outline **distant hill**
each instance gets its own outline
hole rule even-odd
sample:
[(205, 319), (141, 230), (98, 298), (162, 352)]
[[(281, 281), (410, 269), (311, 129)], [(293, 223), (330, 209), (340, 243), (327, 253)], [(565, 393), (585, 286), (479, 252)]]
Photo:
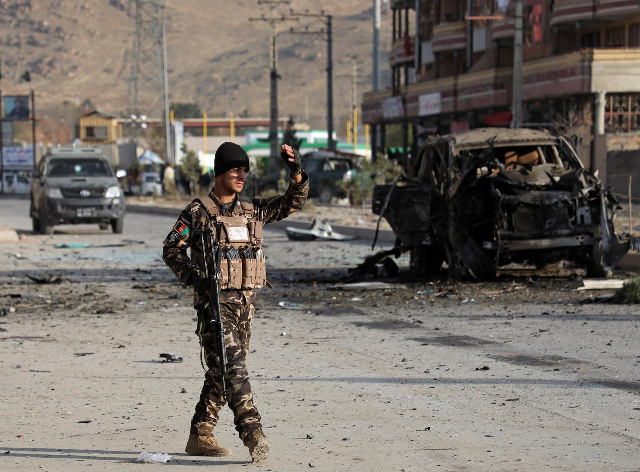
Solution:
[[(0, 57), (2, 61), (2, 92), (6, 94), (27, 92), (31, 87), (36, 91), (40, 110), (56, 108), (65, 100), (76, 105), (89, 98), (98, 109), (117, 114), (126, 110), (134, 23), (126, 0), (0, 0)], [(269, 26), (262, 22), (250, 22), (249, 17), (272, 14), (269, 7), (259, 6), (256, 0), (167, 0), (166, 16), (170, 93), (172, 102), (196, 102), (210, 114), (222, 113), (225, 102), (223, 80), (226, 85), (228, 109), (238, 114), (245, 110), (254, 115), (269, 116)], [(371, 88), (372, 50), (372, 0), (329, 1), (293, 0), (290, 4), (274, 11), (285, 14), (290, 9), (315, 12), (322, 8), (334, 15), (334, 107), (336, 119), (347, 114), (350, 98), (352, 63), (357, 63), (360, 75), (359, 94)], [(304, 119), (306, 101), (312, 124), (323, 124), (326, 111), (326, 43), (316, 36), (287, 34), (291, 26), (299, 28), (309, 23), (311, 30), (323, 26), (311, 20), (282, 25), (279, 37), (280, 115), (292, 114)], [(390, 12), (383, 15), (382, 50), (388, 51), (391, 38)], [(26, 69), (30, 72), (32, 84), (21, 84), (18, 79)], [(388, 56), (385, 51), (380, 66), (385, 73), (388, 69)]]

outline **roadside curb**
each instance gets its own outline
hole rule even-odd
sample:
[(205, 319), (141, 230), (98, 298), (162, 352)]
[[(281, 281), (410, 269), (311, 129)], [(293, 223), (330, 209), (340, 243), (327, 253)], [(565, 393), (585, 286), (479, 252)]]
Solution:
[[(179, 208), (156, 206), (126, 204), (126, 210), (135, 213), (158, 214), (160, 215), (178, 217), (181, 211)], [(347, 226), (336, 226), (332, 225), (332, 229), (337, 233), (341, 233), (346, 235), (355, 236), (360, 239), (371, 240), (375, 239), (375, 230), (367, 228), (363, 228)], [(277, 228), (283, 230), (287, 227), (293, 227), (297, 229), (307, 229), (312, 223), (306, 222), (287, 220), (283, 220), (269, 224), (268, 228)], [(380, 230), (378, 236), (378, 242), (394, 243), (396, 238), (393, 232), (388, 230)]]
[(2, 226), (0, 226), (0, 242), (10, 242), (17, 241), (19, 240), (18, 235), (16, 231), (6, 227)]

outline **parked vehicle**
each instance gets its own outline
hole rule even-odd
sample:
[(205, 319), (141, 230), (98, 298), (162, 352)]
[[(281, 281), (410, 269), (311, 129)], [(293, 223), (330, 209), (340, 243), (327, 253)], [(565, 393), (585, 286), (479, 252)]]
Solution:
[(340, 182), (346, 181), (354, 177), (356, 170), (356, 166), (352, 158), (335, 154), (327, 151), (318, 151), (305, 154), (301, 159), (302, 167), (309, 176), (310, 181), (309, 194), (309, 198), (317, 198), (320, 203), (330, 203), (334, 197), (343, 198), (346, 196)]
[(162, 186), (160, 176), (160, 174), (156, 172), (143, 172), (138, 176), (138, 180), (135, 184), (128, 187), (128, 194), (145, 196), (162, 195)]
[(110, 225), (114, 233), (122, 233), (125, 210), (125, 203), (122, 192), (115, 174), (99, 148), (81, 147), (60, 147), (54, 149), (42, 158), (38, 170), (34, 172), (30, 190), (31, 201), (30, 212), (34, 231), (39, 231), (45, 234), (52, 234), (54, 225), (65, 224), (99, 223), (102, 227)]
[(28, 177), (23, 172), (4, 171), (4, 193), (9, 194), (23, 194), (25, 195), (29, 193), (30, 181)]
[(606, 277), (628, 250), (629, 246), (620, 242), (613, 227), (613, 217), (618, 205), (614, 195), (604, 188), (600, 180), (584, 168), (572, 144), (564, 138), (543, 130), (486, 128), (429, 139), (421, 149), (416, 159), (406, 169), (406, 177), (394, 186), (379, 186), (374, 189), (373, 212), (385, 216), (398, 238), (398, 247), (410, 251), (412, 267), (428, 272), (437, 271), (446, 259), (452, 277), (480, 279), (494, 276), (498, 267), (507, 264), (528, 262), (540, 268), (563, 259), (584, 264), (590, 277)]
[[(302, 167), (309, 176), (310, 183), (309, 192), (309, 198), (315, 198), (322, 203), (330, 203), (334, 197), (345, 199), (346, 195), (340, 182), (347, 181), (357, 176), (357, 167), (353, 158), (347, 154), (340, 154), (328, 151), (314, 151), (304, 154), (301, 158)], [(282, 178), (282, 171), (274, 171), (269, 174), (266, 184), (262, 184), (267, 188), (278, 189), (278, 180)], [(285, 176), (289, 175), (285, 171)]]

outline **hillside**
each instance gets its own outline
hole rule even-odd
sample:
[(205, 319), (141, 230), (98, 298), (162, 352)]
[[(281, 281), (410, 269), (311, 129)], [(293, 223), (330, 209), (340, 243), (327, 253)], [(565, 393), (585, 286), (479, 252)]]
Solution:
[[(357, 63), (360, 76), (359, 95), (371, 87), (372, 47), (372, 0), (331, 1), (293, 0), (291, 4), (274, 10), (257, 4), (257, 0), (167, 0), (165, 19), (167, 34), (170, 93), (172, 102), (194, 101), (211, 114), (221, 114), (225, 104), (224, 81), (228, 108), (237, 114), (246, 109), (253, 115), (269, 116), (269, 25), (263, 22), (250, 22), (249, 17), (287, 13), (289, 9), (316, 12), (321, 8), (334, 15), (334, 107), (336, 119), (346, 114), (349, 108), (352, 64)], [(100, 109), (117, 114), (126, 110), (134, 24), (126, 0), (0, 0), (0, 56), (2, 60), (2, 90), (4, 94), (23, 93), (33, 88), (38, 95), (38, 110), (55, 110), (65, 101), (77, 104), (88, 98)], [(302, 18), (299, 23), (284, 23), (279, 36), (280, 115), (292, 114), (304, 119), (306, 95), (311, 122), (323, 123), (326, 111), (326, 43), (316, 36), (288, 34), (289, 27), (317, 29), (323, 25)], [(383, 14), (382, 49), (387, 50), (390, 43), (390, 12)], [(19, 77), (26, 70), (30, 71), (32, 84), (20, 83)], [(386, 52), (380, 64), (384, 73), (388, 69)]]

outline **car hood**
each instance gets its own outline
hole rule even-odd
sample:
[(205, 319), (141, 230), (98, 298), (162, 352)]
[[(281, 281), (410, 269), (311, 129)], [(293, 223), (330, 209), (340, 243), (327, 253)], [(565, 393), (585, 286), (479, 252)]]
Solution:
[(90, 177), (78, 178), (58, 177), (54, 178), (48, 177), (46, 178), (45, 185), (52, 187), (68, 188), (104, 187), (106, 188), (112, 186), (119, 185), (115, 177), (110, 176), (108, 177)]

